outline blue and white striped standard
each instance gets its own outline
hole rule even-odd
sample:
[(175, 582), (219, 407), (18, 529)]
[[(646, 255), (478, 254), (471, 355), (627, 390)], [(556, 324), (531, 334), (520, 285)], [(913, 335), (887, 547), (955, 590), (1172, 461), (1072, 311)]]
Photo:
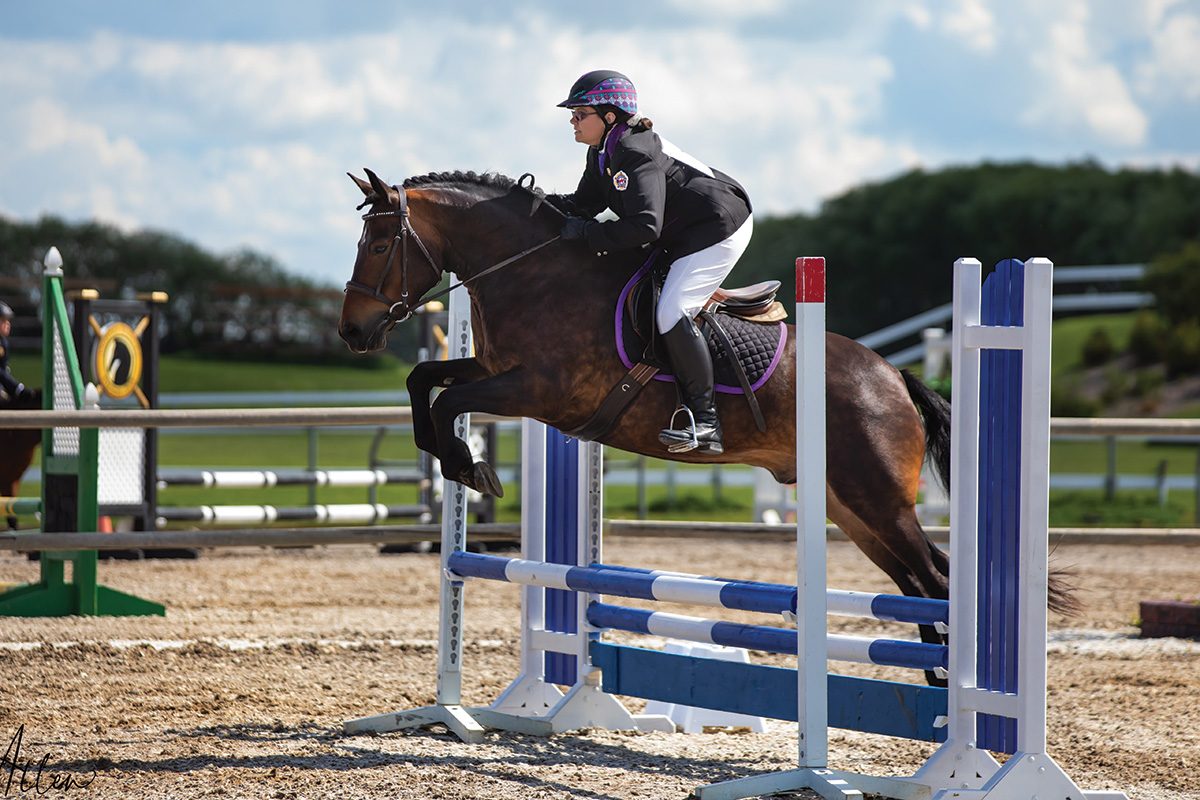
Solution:
[[(898, 596), (863, 592), (827, 589), (827, 613), (839, 616), (859, 617), (918, 624), (949, 624), (949, 604), (947, 600)], [(597, 568), (657, 576), (668, 576), (726, 582), (730, 579), (718, 577), (691, 575), (685, 573), (597, 563)], [(794, 587), (778, 584), (739, 580), (734, 582), (756, 586), (765, 586), (794, 591)]]
[[(735, 647), (789, 655), (797, 654), (797, 635), (794, 630), (710, 620), (676, 614), (623, 607), (600, 603), (593, 603), (588, 606), (587, 619), (595, 627), (659, 636), (665, 638)], [(948, 668), (948, 648), (944, 645), (885, 639), (873, 639), (832, 634), (827, 636), (829, 659), (833, 660), (927, 670)]]
[(654, 575), (625, 570), (608, 569), (602, 566), (584, 567), (562, 565), (459, 551), (450, 555), (447, 565), (451, 572), (462, 577), (473, 577), (583, 592), (779, 614), (785, 612), (796, 613), (796, 587), (725, 581), (674, 575)]

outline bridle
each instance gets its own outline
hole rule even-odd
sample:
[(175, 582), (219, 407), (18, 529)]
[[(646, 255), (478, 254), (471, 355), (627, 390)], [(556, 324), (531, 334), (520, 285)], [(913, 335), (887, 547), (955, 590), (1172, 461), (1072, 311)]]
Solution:
[[(410, 237), (414, 240), (430, 266), (440, 276), (445, 270), (437, 265), (410, 222), (406, 192), (402, 187), (392, 186), (398, 195), (398, 208), (382, 211), (371, 211), (361, 216), (364, 221), (381, 217), (395, 216), (400, 218), (388, 250), (386, 263), (374, 287), (351, 279), (345, 285), (345, 292), (357, 292), (377, 301), (388, 307), (387, 317), (379, 324), (380, 329), (405, 321), (418, 309), (462, 286), (508, 265), (560, 239), (558, 235), (498, 263), (432, 296), (422, 299), (414, 305), (408, 305), (408, 241)], [(382, 291), (395, 261), (397, 250), (400, 255), (401, 285), (400, 300), (394, 301)], [(523, 187), (525, 177), (530, 177), (530, 191), (533, 184), (532, 175), (523, 175), (517, 186)], [(402, 306), (406, 309), (402, 317), (396, 310)], [(369, 197), (363, 205), (374, 201)]]
[[(396, 231), (388, 248), (386, 264), (374, 287), (351, 279), (346, 283), (345, 292), (354, 291), (372, 298), (388, 307), (387, 325), (404, 320), (411, 316), (416, 307), (408, 307), (408, 240), (410, 236), (414, 239), (428, 263), (440, 275), (442, 271), (434, 262), (429, 252), (412, 226), (409, 217), (406, 193), (402, 188), (394, 186), (399, 198), (398, 208), (381, 211), (371, 211), (361, 216), (364, 221), (376, 218), (394, 216), (400, 217)], [(394, 301), (382, 291), (395, 261), (396, 253), (400, 252), (401, 290), (400, 300)], [(401, 305), (409, 309), (402, 318), (396, 311)]]

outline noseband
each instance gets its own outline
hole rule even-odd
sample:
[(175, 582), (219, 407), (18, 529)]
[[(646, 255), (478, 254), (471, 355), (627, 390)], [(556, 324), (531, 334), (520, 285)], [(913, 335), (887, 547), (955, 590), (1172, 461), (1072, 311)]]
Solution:
[[(432, 296), (421, 300), (413, 305), (408, 305), (408, 273), (407, 244), (410, 237), (415, 241), (432, 269), (440, 276), (444, 270), (435, 263), (410, 221), (405, 190), (401, 187), (393, 186), (399, 197), (398, 208), (385, 211), (372, 211), (361, 216), (364, 221), (379, 217), (399, 216), (399, 223), (388, 250), (386, 263), (374, 287), (351, 279), (346, 283), (345, 292), (353, 291), (367, 296), (388, 307), (388, 315), (380, 324), (377, 330), (408, 320), (416, 310), (466, 284), (504, 267), (560, 239), (558, 235), (518, 253)], [(395, 260), (397, 249), (400, 253), (401, 287), (400, 301), (392, 301), (382, 290)], [(532, 193), (533, 175), (525, 174), (516, 184)], [(565, 218), (564, 213), (547, 203), (546, 205)], [(398, 306), (406, 307), (403, 316), (397, 313)], [(543, 202), (538, 196), (534, 210)], [(531, 180), (528, 188), (523, 185), (526, 178)]]
[[(386, 264), (373, 288), (366, 284), (351, 280), (346, 283), (345, 290), (361, 293), (383, 304), (388, 307), (388, 318), (384, 324), (388, 325), (408, 319), (416, 308), (425, 303), (410, 307), (407, 303), (408, 297), (408, 238), (414, 239), (428, 263), (440, 275), (442, 271), (435, 263), (409, 220), (406, 192), (401, 187), (392, 187), (397, 191), (399, 198), (398, 208), (385, 211), (371, 211), (362, 216), (363, 221), (380, 217), (395, 216), (399, 217), (397, 228), (388, 250)], [(381, 291), (394, 264), (397, 251), (400, 252), (401, 287), (400, 301), (393, 301)], [(407, 312), (401, 317), (397, 312), (398, 306), (405, 306)]]

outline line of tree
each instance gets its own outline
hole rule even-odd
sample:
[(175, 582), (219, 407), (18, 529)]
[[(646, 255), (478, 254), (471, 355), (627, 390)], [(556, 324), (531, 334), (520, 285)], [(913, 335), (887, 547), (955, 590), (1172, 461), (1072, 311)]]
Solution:
[[(1063, 166), (1016, 163), (947, 168), (933, 173), (916, 169), (888, 181), (860, 186), (823, 204), (817, 213), (774, 217), (757, 221), (754, 237), (734, 276), (746, 283), (772, 278), (783, 281), (782, 302), (794, 302), (792, 266), (797, 255), (820, 255), (826, 257), (829, 329), (851, 336), (860, 336), (950, 301), (953, 260), (966, 256), (979, 258), (986, 269), (1005, 258), (1045, 257), (1062, 266), (1153, 262), (1181, 251), (1189, 241), (1200, 241), (1200, 175), (1180, 169), (1109, 170), (1091, 161)], [(1200, 307), (1200, 296), (1180, 301)]]
[[(337, 338), (328, 321), (340, 309), (340, 294), (294, 275), (272, 257), (246, 248), (218, 256), (175, 234), (151, 230), (128, 233), (99, 222), (70, 223), (50, 215), (30, 223), (0, 219), (0, 272), (5, 278), (1, 293), (33, 308), (39, 302), (43, 258), (50, 246), (56, 246), (65, 260), (68, 286), (101, 288), (103, 296), (133, 298), (137, 293), (166, 292), (169, 298), (163, 318), (163, 352), (193, 350), (213, 352), (277, 349), (294, 339), (298, 345), (326, 348)], [(270, 309), (261, 301), (268, 294), (273, 295)]]
[[(960, 256), (976, 256), (987, 266), (1007, 257), (1047, 256), (1057, 265), (1174, 262), (1189, 242), (1200, 243), (1200, 175), (1181, 169), (1107, 169), (1091, 161), (1061, 166), (1015, 163), (954, 167), (932, 172), (913, 170), (890, 180), (860, 186), (824, 203), (816, 213), (760, 218), (751, 245), (731, 279), (741, 284), (776, 278), (784, 284), (780, 299), (789, 307), (794, 303), (793, 264), (798, 255), (824, 255), (827, 260), (829, 329), (856, 337), (951, 300), (951, 263)], [(51, 216), (29, 223), (0, 219), (0, 276), (16, 276), (35, 286), (45, 251), (52, 243), (61, 250), (73, 277), (112, 281), (118, 296), (158, 290), (170, 294), (164, 350), (222, 350), (221, 344), (260, 331), (260, 351), (281, 344), (266, 331), (308, 331), (292, 344), (320, 349), (338, 347), (334, 330), (339, 292), (296, 276), (269, 256), (249, 250), (218, 256), (173, 234), (153, 231), (127, 233), (98, 222), (73, 224)], [(1149, 283), (1176, 291), (1181, 283), (1200, 294), (1200, 279)], [(230, 324), (213, 325), (212, 310), (233, 307)], [(1200, 297), (1171, 297), (1172, 304), (1200, 309)], [(230, 304), (229, 286), (246, 287), (244, 302)], [(253, 287), (297, 290), (255, 297)], [(1174, 275), (1187, 275), (1175, 265)]]

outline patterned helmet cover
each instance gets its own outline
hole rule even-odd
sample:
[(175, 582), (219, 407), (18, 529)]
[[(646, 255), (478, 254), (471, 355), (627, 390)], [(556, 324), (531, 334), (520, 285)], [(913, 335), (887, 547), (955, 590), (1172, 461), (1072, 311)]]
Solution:
[(630, 114), (637, 114), (637, 93), (633, 82), (622, 73), (610, 70), (596, 70), (582, 76), (572, 85), (568, 98), (556, 105), (567, 108), (585, 106), (593, 107), (606, 104), (614, 106)]
[(15, 315), (10, 307), (4, 302), (0, 301), (0, 319), (13, 319)]

